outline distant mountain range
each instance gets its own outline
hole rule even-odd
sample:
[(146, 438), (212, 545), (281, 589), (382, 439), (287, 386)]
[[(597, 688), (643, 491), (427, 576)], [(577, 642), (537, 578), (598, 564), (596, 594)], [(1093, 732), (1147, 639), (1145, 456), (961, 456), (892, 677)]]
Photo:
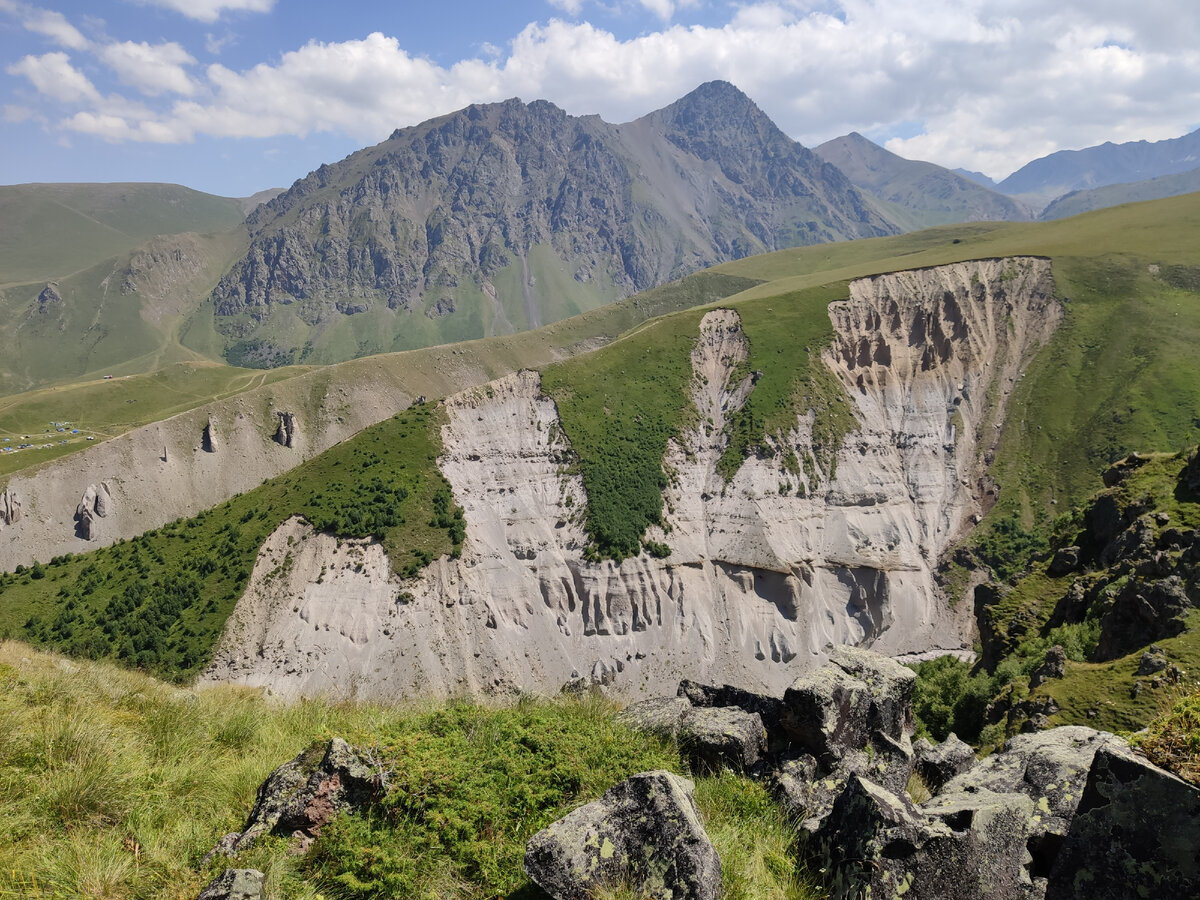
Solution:
[(1027, 220), (1033, 218), (1033, 211), (1019, 202), (962, 175), (931, 163), (905, 159), (875, 144), (858, 133), (852, 133), (817, 146), (814, 150), (821, 158), (839, 168), (858, 188), (868, 191), (882, 202), (890, 219), (910, 230), (957, 222), (987, 220)]
[(1115, 184), (1140, 182), (1186, 172), (1200, 168), (1200, 129), (1178, 138), (1153, 142), (1140, 141), (1118, 144), (1108, 143), (1080, 150), (1063, 150), (1030, 162), (1000, 182), (997, 188), (1006, 194), (1040, 200), (1043, 205), (1072, 191), (1093, 189)]
[(218, 330), (229, 340), (228, 360), (249, 365), (336, 361), (366, 354), (506, 333), (544, 324), (669, 281), (710, 265), (770, 250), (835, 240), (894, 234), (901, 230), (833, 166), (785, 135), (746, 95), (725, 82), (710, 82), (667, 107), (625, 125), (611, 125), (594, 116), (573, 117), (547, 101), (481, 104), (395, 133), (386, 141), (314, 172), (248, 216), (252, 244), (212, 293)]
[(393, 133), (388, 140), (314, 171), (287, 190), (266, 190), (243, 200), (215, 197), (172, 184), (47, 184), (0, 187), (0, 285), (0, 391), (10, 392), (130, 364), (129, 372), (172, 361), (208, 359), (255, 367), (334, 362), (364, 355), (522, 331), (589, 310), (715, 264), (767, 251), (829, 241), (880, 236), (962, 221), (1052, 219), (1113, 205), (1200, 190), (1200, 131), (1174, 140), (1105, 145), (1036, 159), (998, 184), (980, 173), (904, 159), (854, 132), (809, 150), (786, 136), (745, 94), (726, 82), (708, 82), (670, 106), (626, 124), (612, 125), (594, 116), (572, 117), (546, 100), (478, 105)]

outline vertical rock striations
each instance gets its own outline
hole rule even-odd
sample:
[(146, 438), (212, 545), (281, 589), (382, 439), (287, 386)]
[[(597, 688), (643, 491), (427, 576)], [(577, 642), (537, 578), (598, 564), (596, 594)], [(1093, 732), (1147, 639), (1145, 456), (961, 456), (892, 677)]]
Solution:
[[(714, 428), (697, 428), (669, 450), (665, 466), (674, 474), (664, 496), (673, 530), (647, 535), (671, 546), (671, 556), (588, 563), (581, 516), (586, 497), (551, 400), (541, 394), (536, 372), (522, 372), (447, 399), (442, 468), (467, 519), (467, 538), (461, 560), (438, 560), (413, 582), (396, 583), (380, 545), (335, 541), (294, 520), (269, 540), (207, 677), (273, 686), (285, 694), (554, 690), (572, 678), (602, 682), (620, 694), (669, 689), (683, 676), (778, 692), (840, 644), (856, 644), (895, 655), (963, 646), (932, 578), (939, 555), (987, 503), (981, 480), (1013, 382), (1059, 320), (1045, 259), (987, 260), (867, 279), (851, 285), (849, 300), (829, 308), (838, 335), (824, 360), (843, 383), (862, 424), (836, 455), (836, 471), (805, 472), (803, 492), (780, 492), (782, 456), (748, 459), (727, 485), (715, 468), (724, 445), (719, 427), (753, 390), (753, 377), (732, 385), (729, 377), (746, 357), (746, 343), (736, 312), (715, 309), (703, 318), (692, 359), (698, 422), (713, 418)], [(815, 459), (812, 412), (799, 417), (778, 448)], [(290, 548), (294, 562), (286, 579), (265, 577)]]

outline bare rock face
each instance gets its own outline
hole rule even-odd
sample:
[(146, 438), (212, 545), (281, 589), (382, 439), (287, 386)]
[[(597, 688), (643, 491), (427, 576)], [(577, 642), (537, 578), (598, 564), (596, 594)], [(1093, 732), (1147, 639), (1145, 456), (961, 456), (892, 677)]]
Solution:
[(602, 887), (628, 886), (636, 896), (660, 900), (717, 900), (721, 891), (721, 863), (704, 829), (693, 800), (693, 782), (668, 772), (656, 771), (632, 776), (609, 790), (598, 800), (579, 808), (532, 837), (527, 846), (524, 867), (530, 878), (556, 900), (586, 900)]
[(22, 518), (22, 510), (20, 498), (11, 488), (0, 492), (0, 528), (17, 523)]
[(216, 453), (219, 449), (219, 445), (216, 424), (210, 416), (203, 430), (201, 440), (201, 447), (204, 452), (209, 453)]
[(277, 443), (288, 448), (295, 448), (298, 437), (298, 426), (296, 417), (293, 413), (282, 411), (277, 412), (278, 425), (273, 440)]
[[(823, 361), (841, 382), (862, 424), (829, 465), (814, 448), (812, 414), (801, 415), (772, 458), (749, 458), (728, 485), (716, 467), (725, 445), (721, 429), (754, 389), (754, 376), (730, 383), (749, 348), (736, 311), (720, 308), (704, 315), (692, 354), (693, 398), (704, 424), (669, 446), (665, 466), (674, 474), (663, 495), (672, 531), (651, 528), (646, 539), (670, 545), (670, 557), (591, 562), (585, 556), (587, 538), (580, 515), (587, 497), (552, 400), (542, 394), (537, 372), (521, 372), (447, 399), (441, 467), (466, 515), (467, 537), (461, 559), (438, 561), (412, 582), (396, 582), (380, 546), (342, 544), (290, 523), (269, 540), (206, 678), (270, 686), (286, 696), (335, 690), (365, 694), (550, 691), (582, 674), (602, 672), (610, 695), (671, 692), (682, 676), (779, 695), (802, 673), (821, 665), (836, 645), (858, 645), (891, 655), (964, 646), (933, 580), (938, 557), (989, 503), (981, 478), (1012, 384), (1060, 318), (1045, 259), (983, 260), (854, 281), (849, 300), (829, 307), (837, 338)], [(787, 451), (811, 461), (800, 492), (779, 493)], [(265, 578), (289, 537), (294, 566), (282, 580)]]
[(1047, 895), (1058, 900), (1116, 900), (1128, 897), (1200, 897), (1200, 789), (1121, 748), (1104, 746), (1097, 750), (1073, 819), (1049, 877)]
[[(262, 366), (294, 361), (294, 349), (261, 324), (272, 317), (290, 316), (297, 329), (351, 333), (345, 319), (371, 306), (379, 332), (373, 351), (390, 349), (396, 339), (411, 340), (410, 315), (423, 311), (446, 339), (461, 337), (483, 294), (497, 311), (524, 307), (524, 326), (536, 327), (551, 307), (548, 289), (529, 276), (531, 263), (549, 257), (555, 269), (572, 272), (592, 304), (609, 301), (751, 253), (848, 237), (896, 233), (844, 175), (780, 131), (749, 98), (727, 83), (713, 82), (637, 122), (614, 126), (594, 116), (574, 117), (545, 100), (478, 105), (393, 133), (387, 141), (317, 170), (248, 216), (252, 245), (213, 291), (217, 328), (252, 351), (241, 359)], [(497, 297), (497, 285), (520, 280), (519, 296)], [(495, 277), (509, 265), (523, 269), (520, 279)], [(362, 350), (363, 333), (345, 345)]]
[(85, 540), (94, 540), (98, 520), (108, 516), (112, 508), (113, 500), (110, 487), (108, 482), (102, 482), (98, 485), (89, 485), (76, 508), (75, 517), (77, 536)]

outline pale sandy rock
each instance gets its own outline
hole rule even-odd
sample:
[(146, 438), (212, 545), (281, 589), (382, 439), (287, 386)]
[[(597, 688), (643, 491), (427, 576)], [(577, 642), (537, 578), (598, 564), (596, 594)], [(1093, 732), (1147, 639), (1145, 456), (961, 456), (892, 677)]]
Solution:
[[(541, 394), (537, 373), (521, 372), (448, 398), (442, 468), (467, 519), (467, 535), (461, 560), (441, 559), (408, 583), (392, 577), (381, 546), (315, 535), (301, 521), (288, 522), (268, 541), (205, 679), (269, 686), (285, 695), (386, 696), (552, 690), (577, 677), (601, 673), (611, 692), (631, 698), (671, 693), (683, 676), (778, 694), (802, 672), (821, 663), (834, 645), (855, 644), (895, 655), (965, 647), (932, 576), (938, 557), (986, 506), (982, 479), (1013, 383), (1062, 315), (1050, 294), (1049, 262), (1035, 258), (966, 263), (854, 281), (848, 301), (830, 306), (837, 336), (824, 361), (844, 383), (862, 424), (838, 454), (835, 479), (822, 471), (802, 496), (780, 493), (780, 458), (747, 460), (729, 486), (716, 471), (725, 417), (745, 402), (752, 380), (728, 386), (729, 375), (745, 357), (746, 344), (735, 312), (717, 309), (704, 316), (693, 357), (693, 390), (703, 426), (669, 450), (667, 464), (674, 475), (664, 497), (673, 531), (648, 535), (671, 546), (671, 556), (590, 563), (584, 561), (583, 481), (568, 470), (569, 453), (553, 402)], [(800, 416), (785, 442), (799, 454), (811, 454), (812, 414)]]

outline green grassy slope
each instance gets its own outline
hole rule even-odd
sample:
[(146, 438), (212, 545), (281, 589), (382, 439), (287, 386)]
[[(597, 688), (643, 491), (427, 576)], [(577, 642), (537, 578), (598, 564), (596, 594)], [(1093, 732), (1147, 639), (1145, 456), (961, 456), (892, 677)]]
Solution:
[(244, 215), (238, 200), (218, 197), (171, 184), (31, 184), (0, 186), (0, 281), (0, 285), (61, 278), (128, 251), (154, 236), (187, 232), (213, 232), (229, 230), (243, 221)]
[(441, 450), (441, 415), (433, 408), (421, 405), (378, 424), (283, 475), (198, 516), (86, 554), (62, 557), (0, 577), (0, 634), (20, 637), (82, 657), (108, 658), (176, 679), (189, 678), (207, 663), (226, 620), (244, 590), (261, 545), (289, 516), (302, 515), (318, 529), (343, 537), (375, 537), (382, 541), (399, 575), (411, 576), (436, 557), (457, 552), (463, 540), (463, 521), (435, 461)]
[(1200, 190), (1200, 168), (1186, 172), (1163, 176), (1138, 182), (1109, 185), (1095, 189), (1074, 191), (1055, 200), (1041, 212), (1040, 218), (1046, 220), (1062, 218), (1117, 205), (1165, 198)]
[[(191, 693), (105, 664), (73, 663), (15, 642), (0, 642), (0, 786), (0, 896), (40, 900), (100, 896), (115, 900), (190, 900), (229, 863), (222, 856), (205, 866), (201, 858), (224, 835), (242, 827), (258, 785), (275, 768), (317, 742), (336, 735), (373, 750), (392, 784), (369, 817), (344, 817), (326, 830), (307, 855), (296, 855), (284, 838), (266, 838), (238, 860), (267, 874), (267, 895), (275, 900), (362, 899), (377, 897), (542, 897), (520, 870), (525, 844), (531, 834), (635, 772), (661, 768), (686, 773), (677, 749), (613, 723), (613, 708), (598, 699), (525, 702), (504, 710), (458, 702), (395, 707), (336, 705), (311, 700), (281, 707), (250, 691), (222, 688)], [(797, 873), (795, 831), (757, 783), (724, 773), (697, 777), (696, 803), (721, 859), (726, 900), (805, 900), (820, 894)]]
[(0, 340), (6, 351), (0, 359), (0, 393), (7, 394), (104, 374), (141, 374), (177, 362), (203, 359), (202, 355), (179, 345), (179, 331), (186, 317), (203, 302), (230, 261), (245, 248), (246, 235), (240, 227), (209, 235), (187, 234), (163, 236), (72, 273), (57, 277), (51, 286), (44, 280), (8, 285), (0, 291)]

